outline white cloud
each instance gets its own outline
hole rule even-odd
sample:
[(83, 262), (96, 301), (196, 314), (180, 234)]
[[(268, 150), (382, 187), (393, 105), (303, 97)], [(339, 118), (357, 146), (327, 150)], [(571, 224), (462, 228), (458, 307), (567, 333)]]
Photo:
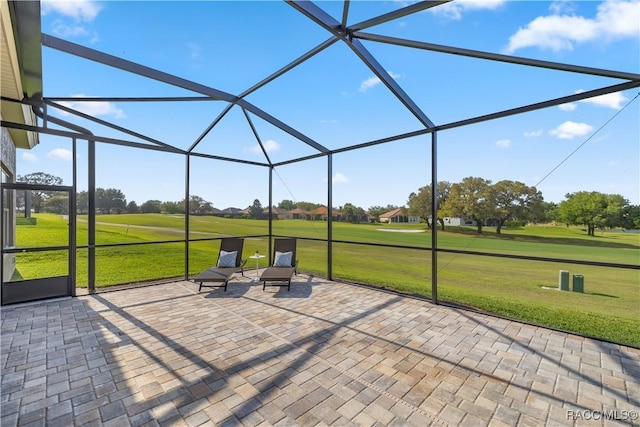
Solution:
[(64, 161), (72, 160), (73, 156), (72, 152), (69, 150), (60, 148), (56, 148), (47, 153), (47, 158), (57, 160), (66, 160)]
[(549, 10), (555, 14), (566, 13), (571, 13), (575, 12), (576, 8), (576, 4), (571, 1), (567, 0), (556, 0), (549, 6)]
[[(272, 140), (268, 140), (263, 143), (264, 148), (267, 153), (274, 151), (279, 150), (280, 146), (276, 141)], [(250, 151), (260, 154), (262, 153), (262, 149), (258, 143), (250, 148)]]
[(452, 2), (447, 3), (428, 9), (428, 11), (434, 14), (439, 15), (452, 20), (460, 20), (463, 13), (475, 10), (488, 9), (492, 10), (497, 8), (506, 2), (506, 0), (457, 0)]
[[(359, 91), (361, 92), (365, 92), (369, 89), (383, 82), (376, 76), (373, 76), (363, 81), (360, 85)], [(388, 74), (394, 79), (401, 77), (401, 74), (397, 74), (392, 72), (393, 71), (387, 71)]]
[(359, 92), (364, 92), (370, 88), (375, 86), (381, 83), (381, 81), (378, 77), (374, 76), (367, 79), (363, 81), (360, 85)]
[[(537, 17), (524, 28), (520, 28), (515, 34), (510, 37), (508, 47), (504, 50), (508, 53), (512, 53), (519, 49), (530, 47), (536, 47), (557, 51), (574, 49), (574, 44), (599, 40), (608, 41), (625, 38), (637, 38), (640, 34), (640, 0), (627, 1), (607, 0), (598, 6), (597, 14), (593, 19), (575, 15), (561, 15), (557, 14)], [(551, 11), (559, 10), (557, 7)]]
[(276, 141), (272, 140), (267, 140), (267, 141), (263, 143), (264, 147), (267, 152), (270, 152), (278, 150), (280, 147), (280, 146)]
[[(623, 108), (623, 104), (629, 99), (620, 92), (611, 93), (587, 99), (580, 101), (583, 102), (605, 107), (611, 108), (616, 110), (620, 110)], [(584, 92), (581, 90), (576, 93)]]
[(538, 137), (542, 135), (543, 134), (543, 130), (539, 130), (528, 132), (524, 132), (524, 136), (528, 138), (534, 137)]
[(96, 2), (89, 0), (41, 0), (41, 10), (43, 15), (53, 12), (72, 18), (78, 21), (92, 21), (97, 16), (101, 9), (100, 5)]
[[(122, 118), (126, 118), (126, 116), (122, 110), (116, 107), (114, 103), (99, 101), (91, 101), (73, 102), (61, 101), (60, 104), (62, 105), (92, 116), (112, 116), (119, 119)], [(78, 95), (73, 95), (73, 97), (85, 97), (85, 95), (80, 94)], [(68, 113), (61, 110), (61, 114), (66, 115), (71, 115)]]
[(332, 178), (332, 183), (334, 184), (345, 183), (349, 182), (349, 180), (346, 176), (341, 173), (338, 172), (337, 174), (336, 172)]
[(201, 56), (202, 51), (202, 47), (199, 45), (195, 43), (188, 43), (187, 46), (190, 58), (196, 60), (194, 59), (199, 59)]
[(81, 26), (70, 26), (63, 23), (57, 20), (53, 25), (52, 30), (53, 34), (57, 35), (57, 36), (69, 38), (76, 37), (88, 36), (89, 32), (85, 28)]
[(562, 104), (558, 106), (559, 109), (563, 111), (573, 111), (577, 108), (577, 104), (573, 103), (565, 103), (567, 104)]
[(585, 135), (592, 131), (593, 127), (585, 123), (579, 123), (570, 121), (566, 121), (554, 129), (548, 132), (560, 139), (572, 139), (577, 136)]
[(29, 163), (34, 163), (38, 161), (38, 160), (37, 156), (29, 152), (24, 152), (21, 157), (22, 160)]
[(503, 140), (499, 140), (495, 143), (497, 147), (502, 148), (507, 148), (511, 145), (511, 141), (508, 139), (501, 139)]

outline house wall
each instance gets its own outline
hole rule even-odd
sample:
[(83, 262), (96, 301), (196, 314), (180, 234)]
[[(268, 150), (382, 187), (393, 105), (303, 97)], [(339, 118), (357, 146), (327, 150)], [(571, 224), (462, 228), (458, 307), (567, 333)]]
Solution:
[[(1, 128), (0, 139), (0, 160), (2, 172), (2, 182), (14, 182), (16, 175), (16, 149), (10, 134), (6, 128)], [(11, 247), (15, 246), (16, 223), (15, 220), (15, 198), (5, 198), (2, 208), (2, 235), (0, 241), (3, 247)], [(15, 254), (5, 254), (2, 258), (2, 280), (7, 281), (11, 279), (15, 270)]]
[(457, 226), (461, 226), (464, 225), (464, 219), (457, 217), (447, 217), (443, 218), (445, 225)]
[(457, 226), (474, 226), (476, 225), (475, 221), (464, 218), (456, 217), (445, 217), (444, 219), (445, 227), (446, 225)]
[(413, 216), (408, 216), (398, 215), (390, 218), (389, 220), (385, 221), (381, 218), (381, 222), (402, 223), (419, 223), (421, 218)]

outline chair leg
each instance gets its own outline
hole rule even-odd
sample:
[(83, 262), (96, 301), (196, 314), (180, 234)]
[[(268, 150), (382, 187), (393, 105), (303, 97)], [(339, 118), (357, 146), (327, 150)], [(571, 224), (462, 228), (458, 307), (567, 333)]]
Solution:
[(263, 281), (263, 292), (266, 288), (266, 281)]
[(199, 292), (201, 292), (202, 284), (202, 282), (200, 282), (199, 287)]

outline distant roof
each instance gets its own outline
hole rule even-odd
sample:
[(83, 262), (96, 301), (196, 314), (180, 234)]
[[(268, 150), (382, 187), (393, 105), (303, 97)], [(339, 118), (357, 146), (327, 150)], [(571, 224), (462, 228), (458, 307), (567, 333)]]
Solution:
[(407, 216), (408, 212), (406, 208), (402, 207), (387, 212), (380, 215), (380, 218), (389, 218), (397, 216)]
[(244, 213), (244, 210), (237, 208), (233, 207), (230, 207), (226, 208), (221, 211), (220, 212), (224, 214), (237, 214)]
[[(289, 212), (288, 210), (280, 208), (274, 207), (273, 206), (272, 211), (273, 213), (280, 214), (285, 214)], [(268, 212), (268, 208), (264, 210), (266, 211), (264, 212)]]
[[(321, 206), (311, 211), (310, 213), (316, 215), (327, 215), (328, 211), (328, 208), (325, 206)], [(340, 213), (341, 212), (335, 209), (333, 211), (333, 215), (339, 215)]]

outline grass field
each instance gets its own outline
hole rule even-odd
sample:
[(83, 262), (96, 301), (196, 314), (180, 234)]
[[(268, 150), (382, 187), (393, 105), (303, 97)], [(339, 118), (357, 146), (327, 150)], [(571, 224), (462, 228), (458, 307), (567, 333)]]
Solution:
[[(640, 270), (445, 253), (438, 253), (438, 296), (440, 300), (453, 302), (516, 319), (633, 345), (640, 346)], [(333, 222), (333, 277), (427, 296), (431, 296), (431, 251), (424, 249), (431, 246), (431, 234), (421, 225), (351, 224)], [(438, 232), (438, 247), (483, 252), (640, 265), (640, 234), (607, 232), (591, 237), (579, 228), (538, 226), (504, 230), (500, 236), (488, 227), (481, 236), (465, 228)], [(97, 247), (96, 252), (97, 285), (102, 286), (182, 276), (185, 268), (184, 251), (186, 245), (182, 242), (109, 247)], [(146, 214), (142, 215), (103, 215), (97, 217), (96, 241), (98, 245), (184, 240), (184, 216)], [(273, 234), (300, 237), (298, 253), (301, 271), (327, 275), (327, 242), (309, 239), (327, 239), (327, 227), (325, 222), (282, 220), (273, 222)], [(268, 234), (268, 221), (206, 217), (190, 217), (190, 239), (217, 238), (227, 236), (258, 236)], [(66, 245), (66, 220), (56, 215), (40, 214), (36, 225), (18, 225), (18, 247)], [(18, 277), (29, 278), (66, 273), (67, 255), (63, 251), (17, 254)], [(219, 245), (217, 240), (196, 240), (189, 243), (189, 273), (194, 274), (215, 263)], [(571, 274), (582, 274), (585, 281), (585, 293), (563, 292), (556, 290), (559, 270), (569, 270)], [(267, 237), (245, 237), (245, 257), (255, 252), (268, 253)], [(77, 251), (77, 284), (87, 286), (87, 249)], [(77, 239), (79, 247), (87, 243), (87, 219), (79, 216)], [(344, 241), (409, 246), (413, 249), (339, 243), (334, 241)], [(397, 231), (417, 230), (422, 232), (393, 232), (389, 229)], [(248, 268), (255, 268), (252, 259)]]

